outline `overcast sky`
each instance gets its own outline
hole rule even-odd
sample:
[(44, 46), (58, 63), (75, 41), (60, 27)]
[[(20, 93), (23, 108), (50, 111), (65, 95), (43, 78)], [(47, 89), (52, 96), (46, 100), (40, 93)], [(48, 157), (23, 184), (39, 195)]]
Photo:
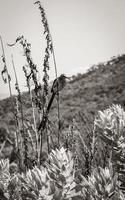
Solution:
[[(106, 61), (112, 57), (125, 52), (125, 0), (42, 0), (47, 15), (51, 33), (53, 38), (57, 64), (58, 74), (64, 73), (69, 76), (80, 72), (84, 72), (91, 65)], [(13, 43), (19, 35), (24, 35), (32, 45), (32, 56), (35, 63), (42, 69), (42, 67), (45, 43), (39, 11), (37, 6), (33, 5), (34, 0), (0, 0), (0, 33), (2, 36), (4, 43), (7, 62), (8, 70), (14, 81), (13, 71), (11, 61), (11, 54), (13, 54), (18, 77), (21, 89), (25, 89), (24, 75), (22, 71), (22, 67), (25, 63), (21, 46), (18, 45), (12, 48), (6, 46), (7, 43)], [(0, 78), (0, 93), (8, 93), (8, 86), (3, 84), (1, 77)], [(55, 75), (53, 66), (51, 61), (50, 80), (54, 79)], [(2, 68), (2, 63), (0, 59), (0, 71)], [(2, 53), (0, 47), (0, 56)]]

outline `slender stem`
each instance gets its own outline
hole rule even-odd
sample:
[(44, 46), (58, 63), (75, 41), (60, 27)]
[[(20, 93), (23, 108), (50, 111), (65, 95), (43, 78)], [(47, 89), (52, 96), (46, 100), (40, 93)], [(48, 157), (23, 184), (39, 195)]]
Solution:
[(53, 57), (54, 64), (56, 79), (58, 77), (57, 68), (56, 60), (54, 47), (53, 44), (52, 34), (51, 36), (50, 34), (51, 38), (53, 49), (52, 53)]
[(92, 156), (94, 155), (95, 145), (95, 126), (94, 124), (93, 133), (92, 142), (91, 146)]
[(36, 148), (38, 154), (38, 136), (37, 132), (36, 123), (35, 110), (32, 97), (32, 90), (30, 90), (30, 96), (32, 107), (32, 112), (34, 125), (34, 129), (36, 137)]
[(18, 82), (17, 75), (14, 62), (13, 55), (11, 55), (12, 63), (12, 64), (14, 71), (16, 82), (18, 85), (19, 86)]
[[(15, 113), (15, 117), (16, 131), (17, 144), (17, 148), (18, 148), (19, 142), (18, 133), (17, 129), (19, 129), (18, 124), (18, 119), (16, 114)], [(17, 76), (14, 62), (13, 58), (13, 54), (12, 56), (11, 54), (12, 64), (14, 71), (16, 82), (16, 83), (18, 86), (19, 87)]]
[(55, 147), (54, 146), (53, 135), (52, 137), (50, 126), (49, 127), (49, 134), (51, 142), (54, 150)]
[[(58, 106), (58, 147), (60, 144), (60, 104), (59, 100), (60, 100), (58, 88), (58, 83), (57, 86), (57, 92), (58, 90), (57, 96), (57, 100), (58, 104), (57, 102)], [(48, 28), (51, 39), (52, 45), (52, 49), (53, 47), (52, 52), (53, 58), (55, 71), (56, 79), (58, 77), (57, 66), (56, 61), (55, 52), (54, 48), (52, 35), (50, 33), (49, 25), (48, 23)]]
[(38, 159), (38, 166), (40, 166), (40, 161), (42, 154), (42, 134), (40, 134), (39, 141), (40, 141), (39, 144)]
[(2, 152), (2, 151), (5, 146), (6, 140), (2, 143), (2, 145), (0, 149), (0, 156)]
[[(19, 100), (18, 100), (20, 103), (20, 108), (21, 116), (22, 128), (22, 132), (24, 135), (23, 137), (22, 133), (21, 135), (22, 139), (24, 137), (24, 139), (25, 140), (26, 140), (25, 133), (24, 120), (24, 116), (23, 109), (22, 100), (19, 87), (19, 83), (18, 82), (16, 70), (13, 58), (13, 55), (11, 55), (12, 61), (12, 63), (14, 71), (16, 82), (18, 89), (17, 89), (19, 97)], [(24, 142), (25, 150), (25, 156), (27, 153), (26, 150), (27, 152), (26, 142), (27, 141), (25, 141)], [(22, 152), (20, 153), (24, 154)], [(22, 146), (21, 149), (22, 150)]]
[(46, 131), (47, 141), (48, 153), (49, 154), (50, 153), (50, 149), (49, 140), (49, 135), (46, 127)]
[[(59, 99), (60, 101), (59, 93), (58, 91), (57, 96), (57, 100), (58, 104), (57, 102), (58, 106), (58, 147), (60, 144), (60, 104)], [(55, 71), (56, 79), (58, 76), (57, 71), (57, 67), (56, 62), (55, 53), (53, 44), (52, 35), (51, 38), (53, 49), (52, 53), (53, 57)], [(58, 83), (57, 85), (57, 92), (58, 90)]]

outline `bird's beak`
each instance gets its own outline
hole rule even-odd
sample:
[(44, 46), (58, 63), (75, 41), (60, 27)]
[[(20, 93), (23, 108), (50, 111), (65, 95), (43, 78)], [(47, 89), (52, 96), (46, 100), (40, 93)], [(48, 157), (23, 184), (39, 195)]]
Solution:
[(65, 78), (70, 80), (72, 78), (70, 77), (65, 77)]

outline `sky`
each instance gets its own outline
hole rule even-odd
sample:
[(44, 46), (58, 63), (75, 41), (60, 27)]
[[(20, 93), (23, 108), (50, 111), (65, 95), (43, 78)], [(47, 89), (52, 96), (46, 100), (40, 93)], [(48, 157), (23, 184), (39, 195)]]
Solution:
[[(57, 66), (58, 74), (64, 73), (68, 76), (74, 75), (85, 72), (89, 67), (100, 62), (108, 61), (112, 57), (125, 53), (125, 0), (45, 0), (41, 1), (46, 13), (50, 30), (53, 40)], [(33, 62), (37, 64), (41, 74), (41, 80), (42, 76), (43, 62), (45, 46), (45, 38), (43, 34), (43, 28), (38, 7), (34, 5), (34, 0), (0, 0), (0, 34), (2, 37), (4, 44), (7, 66), (12, 79), (12, 90), (15, 94), (14, 85), (15, 81), (13, 69), (12, 67), (11, 56), (13, 54), (15, 64), (18, 78), (21, 90), (26, 90), (26, 84), (22, 68), (26, 63), (21, 46), (18, 44), (13, 47), (9, 47), (5, 44), (14, 42), (18, 36), (23, 35), (31, 45)], [(0, 94), (8, 94), (8, 85), (4, 84), (0, 76)], [(50, 71), (49, 73), (51, 82), (55, 77), (55, 73), (52, 58), (50, 61)], [(0, 59), (0, 70), (2, 70), (3, 65)], [(0, 56), (2, 55), (1, 46), (0, 48)]]

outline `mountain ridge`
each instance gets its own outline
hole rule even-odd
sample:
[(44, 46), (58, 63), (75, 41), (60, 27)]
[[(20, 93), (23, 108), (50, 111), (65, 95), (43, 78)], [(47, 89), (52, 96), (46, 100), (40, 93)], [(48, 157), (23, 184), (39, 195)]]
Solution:
[[(110, 60), (105, 63), (101, 63), (97, 65), (92, 66), (86, 73), (77, 75), (72, 77), (71, 81), (67, 83), (66, 87), (60, 93), (60, 116), (62, 123), (62, 128), (68, 127), (71, 122), (74, 118), (81, 121), (80, 115), (87, 115), (88, 119), (92, 118), (93, 119), (98, 110), (104, 109), (112, 104), (121, 104), (125, 109), (125, 89), (124, 91), (125, 85), (125, 54), (117, 57), (114, 57)], [(13, 126), (13, 121), (11, 104), (9, 98), (0, 101), (0, 118), (1, 126)], [(31, 118), (31, 106), (30, 99), (26, 91), (22, 96), (25, 103), (24, 108), (27, 114), (27, 117)], [(54, 124), (57, 119), (57, 103), (55, 99), (53, 105), (50, 111), (50, 119)]]

